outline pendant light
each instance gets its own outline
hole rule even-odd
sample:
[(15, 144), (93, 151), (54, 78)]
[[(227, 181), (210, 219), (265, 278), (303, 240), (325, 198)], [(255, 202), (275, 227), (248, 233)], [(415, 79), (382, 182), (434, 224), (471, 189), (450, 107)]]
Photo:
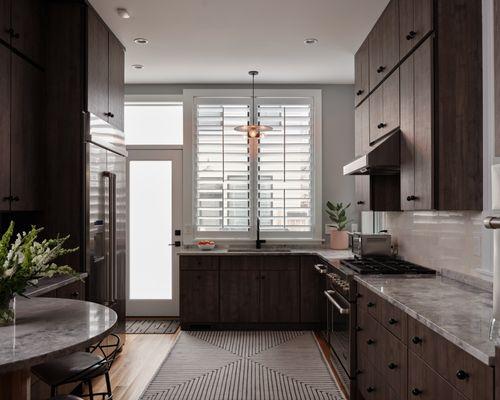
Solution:
[(262, 132), (267, 131), (271, 131), (273, 128), (269, 126), (257, 124), (255, 122), (255, 76), (258, 75), (258, 71), (249, 71), (249, 73), (252, 77), (252, 104), (250, 124), (246, 125), (237, 126), (234, 130), (241, 132), (246, 132), (249, 138), (258, 138), (262, 137)]

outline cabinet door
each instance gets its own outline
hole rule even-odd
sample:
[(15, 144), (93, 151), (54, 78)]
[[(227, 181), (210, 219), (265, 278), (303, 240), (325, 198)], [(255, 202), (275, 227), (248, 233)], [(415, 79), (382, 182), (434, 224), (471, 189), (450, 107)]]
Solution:
[(355, 176), (355, 195), (356, 209), (359, 211), (369, 211), (371, 206), (370, 201), (370, 176), (366, 175)]
[(219, 271), (204, 271), (188, 270), (186, 271), (181, 271), (180, 280), (180, 315), (182, 323), (217, 323), (219, 320)]
[(109, 122), (122, 131), (124, 130), (124, 50), (121, 44), (115, 36), (111, 33), (109, 33), (109, 114)]
[(399, 0), (400, 30), (400, 57), (401, 59), (407, 55), (423, 38), (426, 35), (433, 30), (433, 0)]
[(313, 256), (301, 256), (300, 275), (300, 288), (301, 294), (300, 299), (301, 319), (301, 323), (320, 323), (326, 311), (324, 305), (325, 304), (323, 294), (324, 288), (325, 276), (315, 269), (315, 264), (321, 264), (318, 258)]
[(359, 105), (362, 100), (367, 96), (370, 90), (369, 83), (369, 77), (370, 73), (369, 66), (370, 61), (369, 58), (369, 41), (370, 40), (366, 39), (361, 46), (355, 55), (355, 106)]
[(257, 270), (236, 270), (220, 270), (220, 321), (223, 323), (255, 323), (259, 322), (259, 304), (260, 272)]
[(400, 95), (399, 68), (390, 75), (382, 86), (383, 90), (383, 120), (382, 122), (384, 125), (381, 130), (382, 136), (397, 129), (400, 125)]
[(38, 188), (40, 167), (39, 162), (39, 139), (42, 129), (41, 106), (41, 96), (42, 74), (38, 69), (12, 52), (12, 73), (11, 114), (11, 193), (13, 200), (11, 207), (12, 211), (29, 211), (38, 209), (38, 198), (39, 192)]
[(433, 209), (434, 205), (433, 187), (434, 183), (433, 164), (433, 56), (433, 39), (431, 37), (425, 42), (407, 60), (401, 67), (401, 200), (402, 210), (428, 210)]
[(108, 36), (108, 29), (92, 8), (88, 8), (88, 103), (88, 111), (94, 114), (103, 120), (108, 121), (109, 105), (109, 69)]
[(299, 289), (299, 272), (296, 268), (295, 270), (263, 270), (261, 273), (261, 289), (260, 293), (261, 305), (261, 322), (266, 323), (299, 323), (299, 300), (300, 296)]
[(5, 47), (0, 45), (0, 108), (2, 111), (0, 114), (0, 211), (8, 211), (10, 208), (10, 142), (10, 106), (11, 102), (10, 95), (11, 69), (11, 52)]
[(0, 39), (9, 44), (11, 40), (11, 36), (9, 32), (11, 28), (11, 0), (0, 0)]
[(360, 156), (364, 154), (369, 150), (370, 144), (369, 145), (370, 139), (370, 101), (367, 100), (360, 105), (355, 109), (355, 153), (356, 157)]
[(11, 43), (13, 47), (36, 63), (42, 66), (42, 52), (43, 36), (42, 23), (43, 19), (42, 4), (42, 0), (12, 0), (12, 28), (14, 32)]
[(379, 20), (373, 28), (368, 37), (369, 47), (369, 83), (370, 91), (374, 90), (381, 81), (385, 75), (384, 71), (386, 71), (384, 66), (382, 46), (383, 46), (382, 37), (382, 27)]

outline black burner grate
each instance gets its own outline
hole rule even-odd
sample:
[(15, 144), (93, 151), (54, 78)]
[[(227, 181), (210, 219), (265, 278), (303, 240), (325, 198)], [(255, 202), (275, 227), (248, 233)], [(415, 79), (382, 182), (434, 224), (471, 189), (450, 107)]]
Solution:
[(360, 274), (435, 274), (434, 270), (412, 263), (394, 258), (385, 257), (381, 258), (358, 258), (342, 260), (341, 263), (345, 266)]

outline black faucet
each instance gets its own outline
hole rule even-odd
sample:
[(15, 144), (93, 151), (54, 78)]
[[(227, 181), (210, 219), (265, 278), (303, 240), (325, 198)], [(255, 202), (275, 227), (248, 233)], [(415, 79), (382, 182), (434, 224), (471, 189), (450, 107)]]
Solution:
[(257, 218), (257, 236), (256, 245), (256, 249), (261, 249), (261, 244), (266, 243), (266, 240), (261, 240), (260, 237), (260, 220), (261, 219)]

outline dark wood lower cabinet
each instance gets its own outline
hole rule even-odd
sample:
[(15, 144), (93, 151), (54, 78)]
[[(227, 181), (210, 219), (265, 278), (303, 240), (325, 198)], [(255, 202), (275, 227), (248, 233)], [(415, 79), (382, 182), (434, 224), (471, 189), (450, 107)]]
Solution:
[(300, 263), (300, 321), (303, 323), (312, 323), (319, 324), (326, 314), (326, 310), (323, 292), (325, 289), (325, 282), (324, 275), (319, 273), (315, 268), (316, 264), (322, 265), (321, 261), (318, 257), (312, 256), (302, 256)]
[(219, 271), (201, 270), (186, 270), (181, 272), (180, 287), (180, 312), (183, 323), (204, 324), (219, 323)]
[(258, 323), (260, 314), (260, 303), (259, 298), (261, 274), (259, 270), (220, 270), (220, 323)]
[(294, 270), (265, 270), (261, 272), (261, 285), (260, 292), (261, 314), (261, 322), (266, 323), (299, 323), (299, 273), (298, 268)]

